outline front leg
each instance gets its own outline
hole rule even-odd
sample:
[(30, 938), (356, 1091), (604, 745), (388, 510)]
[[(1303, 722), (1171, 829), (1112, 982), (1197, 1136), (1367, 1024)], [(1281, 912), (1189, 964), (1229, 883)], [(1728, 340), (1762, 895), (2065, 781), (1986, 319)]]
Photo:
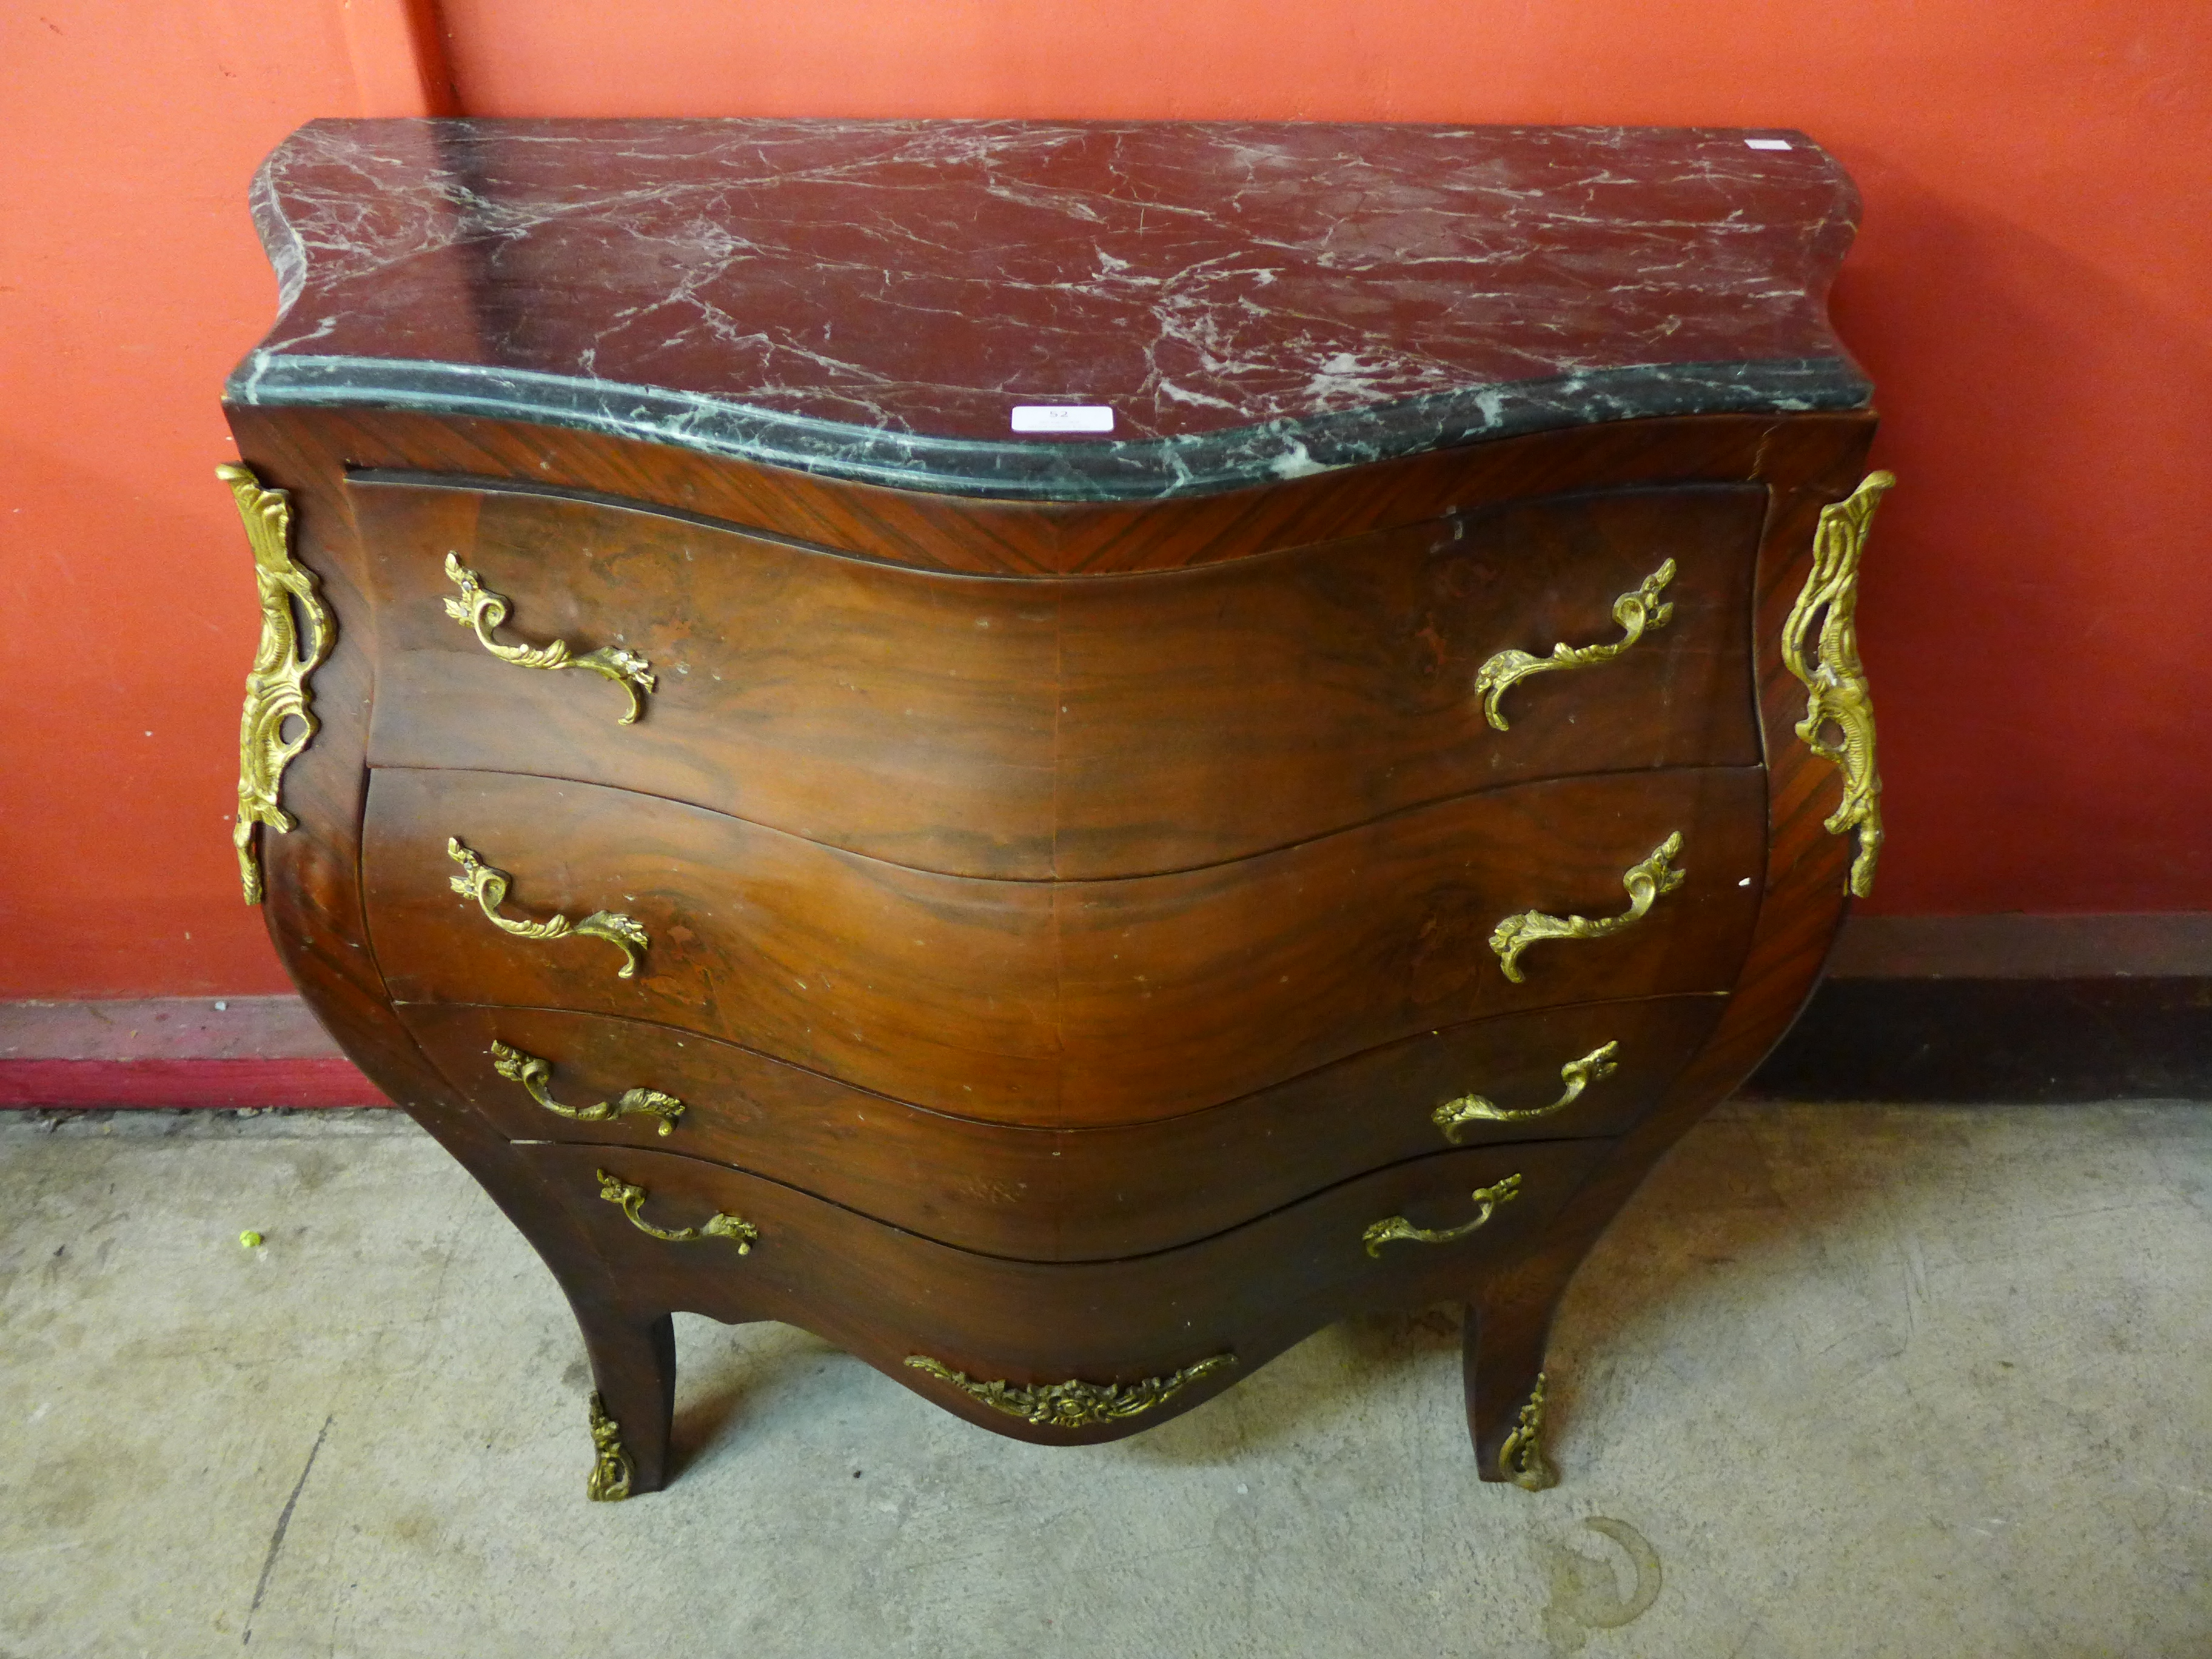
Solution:
[(1572, 1275), (1577, 1259), (1538, 1255), (1481, 1285), (1464, 1310), (1463, 1362), (1466, 1407), (1470, 1435), (1483, 1480), (1509, 1481), (1533, 1492), (1558, 1483), (1541, 1444), (1545, 1398), (1544, 1353), (1554, 1311)]
[(598, 1501), (617, 1501), (638, 1493), (659, 1491), (666, 1484), (676, 1371), (672, 1316), (571, 1296), (593, 1373), (595, 1389), (589, 1412), (595, 1462), (587, 1482), (587, 1496)]

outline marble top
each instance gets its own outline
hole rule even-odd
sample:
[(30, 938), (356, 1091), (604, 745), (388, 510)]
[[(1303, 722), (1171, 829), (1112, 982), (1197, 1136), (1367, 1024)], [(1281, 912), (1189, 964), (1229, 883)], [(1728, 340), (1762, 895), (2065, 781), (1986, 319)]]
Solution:
[[(282, 289), (279, 322), (230, 378), (228, 398), (252, 405), (365, 405), (546, 422), (684, 446), (855, 480), (968, 495), (1066, 500), (1143, 499), (1235, 487), (1549, 428), (1657, 415), (1863, 408), (1871, 387), (1830, 331), (1825, 296), (1854, 232), (1858, 198), (1845, 173), (1802, 134), (1778, 131), (1280, 124), (469, 119), (315, 121), (283, 142), (255, 179), (252, 209)], [(1012, 411), (1035, 404), (1109, 409), (1110, 434), (1017, 434)]]

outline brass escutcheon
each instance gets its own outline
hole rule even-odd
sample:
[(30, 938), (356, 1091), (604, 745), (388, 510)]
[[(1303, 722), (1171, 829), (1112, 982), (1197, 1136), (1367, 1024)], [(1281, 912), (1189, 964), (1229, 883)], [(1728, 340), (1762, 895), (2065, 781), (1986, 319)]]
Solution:
[(593, 1502), (618, 1502), (630, 1498), (635, 1466), (621, 1441), (619, 1424), (605, 1412), (602, 1396), (595, 1391), (590, 1398), (588, 1421), (594, 1448), (594, 1465), (587, 1479), (586, 1497)]
[(579, 1121), (604, 1122), (628, 1114), (658, 1117), (657, 1133), (668, 1136), (684, 1109), (682, 1103), (672, 1096), (649, 1089), (632, 1087), (613, 1099), (583, 1108), (566, 1107), (551, 1097), (550, 1089), (552, 1069), (550, 1062), (495, 1040), (489, 1050), (498, 1075), (521, 1086), (541, 1108), (559, 1116)]
[(1850, 497), (1820, 511), (1808, 578), (1783, 629), (1782, 650), (1784, 664), (1808, 690), (1806, 714), (1794, 730), (1813, 751), (1833, 763), (1843, 776), (1843, 799), (1823, 825), (1830, 834), (1856, 833), (1856, 852), (1848, 878), (1848, 890), (1855, 897), (1869, 895), (1884, 836), (1873, 702), (1855, 635), (1859, 568), (1870, 526), (1882, 498), (1897, 482), (1893, 473), (1878, 471), (1869, 474)]
[(1379, 1257), (1382, 1244), (1395, 1241), (1439, 1244), (1451, 1242), (1471, 1234), (1491, 1220), (1497, 1206), (1519, 1196), (1522, 1176), (1516, 1172), (1498, 1182), (1474, 1192), (1471, 1196), (1479, 1208), (1474, 1218), (1457, 1227), (1443, 1230), (1431, 1230), (1416, 1227), (1403, 1215), (1392, 1216), (1369, 1224), (1362, 1238), (1370, 1257)]
[(974, 1379), (925, 1355), (909, 1355), (904, 1364), (946, 1382), (991, 1408), (1036, 1425), (1064, 1430), (1081, 1429), (1103, 1422), (1129, 1418), (1150, 1411), (1181, 1392), (1192, 1382), (1237, 1364), (1234, 1354), (1225, 1353), (1203, 1359), (1164, 1377), (1153, 1377), (1127, 1385), (1096, 1384), (1079, 1380), (1030, 1386)]
[(1499, 704), (1504, 693), (1519, 681), (1543, 672), (1587, 667), (1614, 659), (1637, 643), (1647, 630), (1666, 627), (1674, 611), (1672, 602), (1662, 603), (1657, 596), (1676, 574), (1678, 566), (1671, 557), (1644, 579), (1638, 587), (1615, 599), (1611, 614), (1624, 630), (1624, 637), (1617, 641), (1578, 647), (1556, 642), (1549, 657), (1538, 657), (1514, 647), (1493, 654), (1479, 669), (1473, 690), (1481, 697), (1487, 722), (1501, 732), (1510, 728)]
[(1681, 834), (1674, 832), (1621, 878), (1631, 901), (1630, 909), (1619, 916), (1593, 919), (1577, 915), (1559, 917), (1532, 910), (1501, 919), (1489, 940), (1508, 981), (1522, 983), (1526, 978), (1516, 962), (1521, 953), (1534, 943), (1551, 939), (1592, 940), (1616, 934), (1646, 917), (1658, 896), (1674, 892), (1681, 884), (1686, 872), (1672, 867), (1669, 860), (1682, 851)]
[(1470, 1094), (1450, 1100), (1436, 1108), (1431, 1117), (1451, 1144), (1460, 1144), (1462, 1127), (1474, 1121), (1525, 1122), (1548, 1116), (1574, 1103), (1591, 1084), (1608, 1078), (1619, 1068), (1615, 1058), (1620, 1047), (1616, 1040), (1563, 1066), (1559, 1073), (1565, 1090), (1557, 1100), (1544, 1106), (1523, 1109), (1504, 1109), (1481, 1095)]
[(1539, 1373), (1529, 1397), (1518, 1412), (1516, 1426), (1501, 1444), (1498, 1467), (1502, 1477), (1525, 1490), (1535, 1492), (1558, 1485), (1558, 1475), (1544, 1457), (1540, 1442), (1547, 1380), (1545, 1374)]
[(333, 617), (320, 597), (317, 577), (291, 556), (292, 513), (289, 491), (263, 488), (251, 467), (228, 463), (216, 468), (217, 477), (230, 488), (246, 528), (253, 559), (261, 617), (260, 638), (246, 679), (240, 738), (240, 770), (234, 842), (246, 902), (261, 903), (264, 888), (254, 834), (257, 825), (283, 834), (295, 828), (297, 820), (279, 804), (285, 769), (307, 745), (319, 728), (307, 685), (309, 675), (328, 657), (336, 633)]

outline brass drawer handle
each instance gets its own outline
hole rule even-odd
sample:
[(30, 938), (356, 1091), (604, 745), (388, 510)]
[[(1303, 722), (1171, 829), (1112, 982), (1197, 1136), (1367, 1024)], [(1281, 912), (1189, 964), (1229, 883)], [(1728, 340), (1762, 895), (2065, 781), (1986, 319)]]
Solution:
[(1871, 524), (1883, 495), (1897, 483), (1894, 474), (1878, 471), (1869, 475), (1850, 498), (1820, 511), (1808, 578), (1783, 629), (1782, 653), (1785, 665), (1808, 690), (1806, 714), (1794, 729), (1809, 748), (1834, 764), (1843, 775), (1843, 799), (1823, 825), (1831, 835), (1856, 831), (1856, 849), (1848, 879), (1849, 891), (1858, 897), (1869, 895), (1884, 834), (1875, 757), (1875, 725), (1871, 696), (1856, 644), (1855, 621), (1860, 563)]
[(649, 1194), (643, 1187), (624, 1182), (604, 1170), (599, 1170), (599, 1195), (604, 1200), (618, 1205), (635, 1227), (654, 1238), (672, 1243), (693, 1242), (709, 1237), (730, 1239), (737, 1243), (738, 1255), (747, 1255), (759, 1236), (757, 1227), (734, 1213), (717, 1212), (701, 1227), (665, 1231), (647, 1223), (639, 1212)]
[(1518, 984), (1526, 980), (1516, 958), (1534, 943), (1553, 939), (1598, 939), (1615, 934), (1645, 918), (1657, 898), (1678, 889), (1686, 874), (1668, 863), (1682, 851), (1682, 836), (1677, 831), (1623, 874), (1623, 884), (1631, 901), (1630, 908), (1620, 915), (1594, 919), (1574, 915), (1563, 918), (1530, 910), (1504, 918), (1497, 924), (1490, 941), (1507, 980)]
[(1460, 1144), (1462, 1127), (1473, 1121), (1525, 1122), (1548, 1116), (1574, 1103), (1592, 1083), (1603, 1080), (1617, 1071), (1618, 1041), (1613, 1041), (1562, 1066), (1559, 1073), (1565, 1088), (1558, 1099), (1549, 1104), (1526, 1109), (1504, 1109), (1481, 1095), (1470, 1094), (1450, 1100), (1436, 1108), (1431, 1118), (1451, 1144)]
[(1070, 1431), (1139, 1415), (1165, 1402), (1193, 1382), (1238, 1364), (1233, 1352), (1206, 1358), (1171, 1375), (1125, 1385), (1097, 1384), (1078, 1380), (1024, 1387), (1001, 1381), (975, 1379), (926, 1355), (908, 1355), (904, 1364), (944, 1382), (993, 1409), (1034, 1425)]
[(489, 1050), (498, 1075), (521, 1086), (542, 1109), (564, 1118), (584, 1122), (608, 1122), (625, 1114), (657, 1116), (659, 1135), (669, 1135), (684, 1109), (682, 1102), (666, 1093), (643, 1088), (627, 1089), (614, 1099), (583, 1108), (567, 1107), (551, 1097), (550, 1089), (552, 1069), (550, 1062), (495, 1040)]
[(512, 920), (498, 914), (512, 880), (507, 873), (483, 863), (476, 854), (456, 838), (448, 837), (447, 856), (460, 865), (464, 874), (448, 878), (452, 890), (477, 902), (488, 919), (511, 935), (533, 940), (550, 940), (571, 936), (603, 938), (623, 951), (625, 963), (618, 971), (618, 977), (634, 978), (642, 952), (650, 943), (645, 928), (632, 918), (617, 913), (596, 912), (573, 925), (561, 914), (542, 922)]
[(541, 670), (583, 669), (621, 685), (629, 698), (628, 712), (620, 717), (620, 724), (634, 724), (643, 712), (642, 695), (655, 690), (657, 683), (647, 659), (621, 647), (604, 647), (576, 655), (565, 641), (556, 639), (544, 646), (502, 645), (492, 638), (492, 632), (508, 618), (512, 602), (505, 596), (483, 586), (477, 574), (449, 551), (445, 561), (445, 575), (460, 589), (459, 598), (444, 598), (444, 610), (455, 622), (471, 629), (482, 647), (492, 655), (517, 666)]
[(1673, 614), (1674, 604), (1659, 602), (1659, 593), (1676, 575), (1677, 563), (1669, 557), (1634, 590), (1616, 598), (1611, 614), (1625, 631), (1620, 641), (1578, 647), (1556, 642), (1549, 657), (1540, 658), (1513, 647), (1490, 657), (1478, 671), (1474, 689), (1482, 698), (1487, 722), (1499, 732), (1510, 729), (1498, 701), (1505, 691), (1519, 681), (1546, 672), (1587, 667), (1612, 659), (1636, 644), (1648, 630), (1666, 627)]
[(1368, 1255), (1378, 1258), (1382, 1244), (1397, 1240), (1440, 1245), (1469, 1235), (1489, 1222), (1497, 1206), (1519, 1196), (1522, 1176), (1516, 1172), (1492, 1185), (1476, 1190), (1471, 1196), (1479, 1207), (1474, 1218), (1457, 1227), (1445, 1230), (1430, 1230), (1415, 1227), (1407, 1218), (1397, 1214), (1369, 1224), (1362, 1238)]

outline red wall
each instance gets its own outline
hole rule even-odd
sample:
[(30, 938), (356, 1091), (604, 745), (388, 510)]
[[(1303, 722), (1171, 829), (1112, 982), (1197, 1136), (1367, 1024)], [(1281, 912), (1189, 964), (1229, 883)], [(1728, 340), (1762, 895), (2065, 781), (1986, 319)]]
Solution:
[(30, 0), (0, 7), (0, 999), (289, 990), (256, 912), (241, 902), (230, 842), (242, 681), (259, 630), (254, 585), (237, 514), (212, 468), (236, 454), (216, 402), (223, 376), (271, 319), (275, 287), (245, 210), (245, 185), (261, 157), (291, 128), (317, 115), (419, 112), (423, 106), (403, 0)]
[[(1802, 126), (1841, 157), (1867, 196), (1864, 232), (1836, 297), (1839, 325), (1877, 380), (1887, 421), (1876, 458), (1901, 473), (1871, 553), (1861, 633), (1880, 701), (1890, 837), (1874, 909), (1901, 913), (2212, 908), (2212, 750), (2184, 716), (2212, 687), (2212, 9), (2194, 0), (1930, 7), (1917, 0), (1778, 0), (1725, 7), (1620, 0), (1376, 4), (1374, 0), (818, 0), (779, 7), (675, 0), (641, 9), (574, 0), (447, 0), (444, 14), (462, 103), (479, 114), (783, 113), (1698, 123)], [(288, 129), (314, 114), (408, 113), (428, 106), (408, 52), (406, 0), (66, 0), (0, 12), (0, 118), (12, 161), (0, 199), (0, 998), (256, 990), (282, 985), (255, 915), (239, 902), (228, 841), (238, 692), (256, 627), (247, 554), (212, 466), (232, 453), (215, 404), (222, 375), (268, 321), (274, 294), (243, 210), (251, 167)]]

